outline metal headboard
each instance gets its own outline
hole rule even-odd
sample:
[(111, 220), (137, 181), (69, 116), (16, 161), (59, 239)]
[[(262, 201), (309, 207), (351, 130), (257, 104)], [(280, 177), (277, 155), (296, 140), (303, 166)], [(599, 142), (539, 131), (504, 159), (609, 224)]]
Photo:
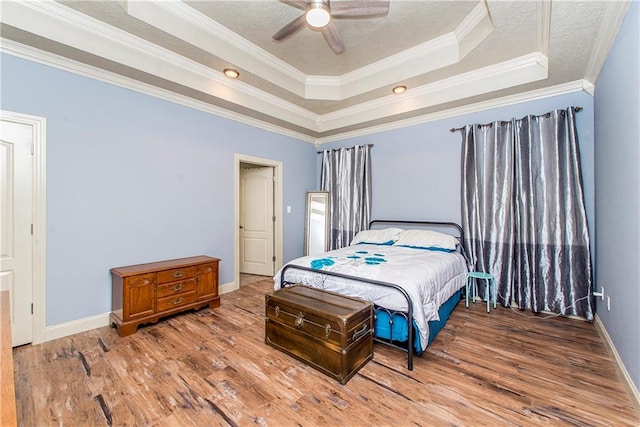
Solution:
[(462, 227), (457, 223), (444, 221), (428, 221), (406, 220), (373, 220), (369, 222), (369, 230), (375, 225), (389, 224), (404, 225), (417, 225), (426, 228), (431, 228), (429, 227), (437, 228), (439, 227), (451, 229), (456, 229), (458, 233), (456, 237), (460, 243), (458, 246), (459, 251), (466, 261), (468, 269), (472, 269), (472, 265), (465, 248), (464, 231)]

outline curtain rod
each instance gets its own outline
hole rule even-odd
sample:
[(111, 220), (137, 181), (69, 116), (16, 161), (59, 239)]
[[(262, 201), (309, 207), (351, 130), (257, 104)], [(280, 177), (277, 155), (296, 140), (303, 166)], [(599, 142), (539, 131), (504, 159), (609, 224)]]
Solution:
[[(463, 127), (459, 127), (461, 128), (452, 128), (451, 127), (450, 132), (454, 132), (459, 131), (465, 128)], [(575, 112), (579, 112), (579, 111), (583, 110), (583, 107), (576, 106), (575, 108), (574, 106)]]
[[(366, 146), (372, 147), (375, 145), (373, 144), (362, 144), (364, 145), (368, 145)], [(333, 149), (330, 151), (336, 151), (341, 149), (339, 148), (335, 148), (337, 149)], [(324, 152), (324, 151), (317, 151), (317, 154), (320, 154)], [(353, 147), (348, 147), (351, 148), (355, 148)], [(326, 151), (328, 150), (324, 150)]]

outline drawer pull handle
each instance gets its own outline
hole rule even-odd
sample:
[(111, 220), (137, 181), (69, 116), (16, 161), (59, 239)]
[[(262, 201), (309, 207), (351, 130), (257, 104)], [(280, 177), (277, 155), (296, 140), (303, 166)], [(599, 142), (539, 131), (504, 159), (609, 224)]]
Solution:
[(331, 326), (330, 324), (326, 324), (325, 327), (325, 339), (328, 339), (330, 335), (331, 331)]
[(278, 317), (280, 313), (280, 308), (279, 306), (275, 306), (275, 317)]
[(366, 324), (364, 324), (361, 329), (355, 332), (354, 331), (353, 340), (356, 341), (368, 331), (368, 325)]
[(182, 290), (183, 288), (183, 284), (181, 283), (174, 285), (171, 289), (176, 292)]
[(299, 329), (300, 328), (303, 326), (304, 320), (304, 316), (302, 312), (299, 312), (296, 318), (295, 323), (295, 327)]
[(183, 277), (184, 273), (183, 271), (176, 271), (173, 273), (173, 277), (175, 278), (179, 278)]
[(175, 305), (182, 303), (183, 299), (184, 298), (180, 297), (178, 298), (177, 298), (171, 301)]

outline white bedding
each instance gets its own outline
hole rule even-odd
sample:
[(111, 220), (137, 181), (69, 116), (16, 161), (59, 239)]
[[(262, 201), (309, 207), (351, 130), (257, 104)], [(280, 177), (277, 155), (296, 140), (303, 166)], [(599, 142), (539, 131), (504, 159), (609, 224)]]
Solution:
[[(405, 247), (360, 244), (328, 252), (321, 255), (302, 257), (287, 263), (336, 272), (399, 285), (408, 293), (413, 303), (413, 317), (418, 327), (422, 348), (426, 348), (428, 341), (428, 321), (439, 320), (438, 308), (459, 289), (464, 286), (467, 268), (464, 258), (458, 253), (409, 248)], [(299, 283), (364, 299), (389, 309), (407, 311), (408, 307), (404, 296), (395, 289), (370, 285), (363, 285), (340, 278), (292, 269), (287, 270), (285, 278), (287, 282)], [(281, 269), (274, 277), (274, 289), (280, 289)]]

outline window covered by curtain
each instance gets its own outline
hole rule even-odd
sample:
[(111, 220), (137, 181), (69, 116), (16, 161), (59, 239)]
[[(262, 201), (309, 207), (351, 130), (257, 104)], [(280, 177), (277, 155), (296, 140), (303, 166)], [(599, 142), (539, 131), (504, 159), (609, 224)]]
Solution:
[(463, 140), (462, 149), (462, 223), (465, 234), (466, 251), (476, 271), (490, 272), (496, 279), (499, 294), (498, 299), (505, 306), (511, 299), (511, 293), (515, 272), (514, 254), (515, 250), (514, 185), (514, 139), (512, 122), (498, 122), (485, 125), (468, 125), (462, 129)]
[(592, 277), (588, 227), (584, 202), (577, 133), (575, 123), (575, 109), (558, 110), (539, 116), (529, 116), (508, 122), (495, 122), (488, 125), (468, 125), (463, 128), (462, 170), (463, 192), (462, 208), (463, 224), (468, 233), (467, 248), (477, 270), (488, 271), (496, 276), (500, 303), (508, 306), (513, 300), (520, 309), (530, 309), (535, 312), (546, 311), (567, 315), (579, 315), (591, 320), (593, 316), (590, 297)]
[(371, 208), (371, 178), (370, 145), (364, 145), (347, 148), (343, 148), (323, 151), (321, 179), (321, 190), (330, 192), (331, 202), (331, 219), (330, 250), (337, 249), (349, 245), (356, 233), (368, 227)]

